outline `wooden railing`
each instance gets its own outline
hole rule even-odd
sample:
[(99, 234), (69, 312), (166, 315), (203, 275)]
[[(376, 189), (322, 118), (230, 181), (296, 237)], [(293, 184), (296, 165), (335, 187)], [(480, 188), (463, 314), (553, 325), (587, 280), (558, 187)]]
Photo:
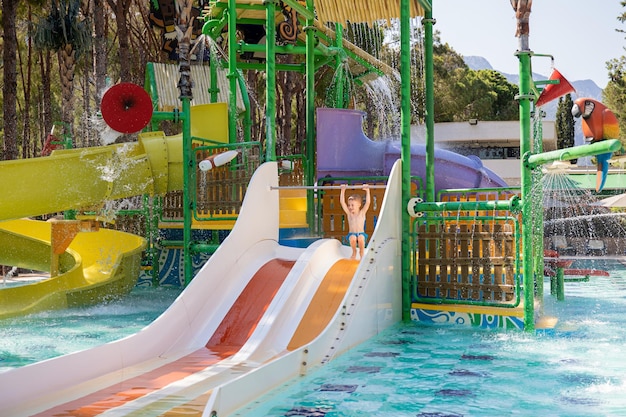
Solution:
[(516, 300), (517, 286), (516, 260), (518, 252), (513, 228), (501, 223), (447, 224), (421, 225), (417, 234), (416, 279), (415, 294), (417, 298), (463, 301), (477, 301), (491, 303), (509, 303)]

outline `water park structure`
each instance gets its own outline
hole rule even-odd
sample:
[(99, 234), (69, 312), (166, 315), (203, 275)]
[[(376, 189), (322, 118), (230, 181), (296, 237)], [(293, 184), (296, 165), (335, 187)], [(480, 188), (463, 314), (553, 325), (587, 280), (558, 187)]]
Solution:
[[(528, 46), (528, 25), (519, 31), (520, 119), (521, 188), (511, 188), (477, 159), (434, 148), (432, 71), (433, 3), (427, 0), (377, 1), (372, 9), (355, 0), (258, 1), (254, 0), (218, 0), (204, 16), (203, 36), (228, 39), (226, 58), (212, 52), (209, 79), (210, 102), (193, 105), (193, 68), (186, 59), (185, 37), (180, 39), (179, 81), (163, 88), (156, 64), (148, 69), (146, 87), (150, 105), (128, 105), (129, 98), (144, 103), (143, 95), (130, 86), (115, 86), (111, 105), (130, 110), (121, 126), (149, 114), (138, 130), (164, 120), (180, 123), (182, 132), (171, 137), (154, 130), (140, 133), (138, 143), (53, 151), (50, 156), (0, 164), (9, 181), (3, 185), (13, 201), (0, 201), (0, 238), (11, 251), (0, 251), (0, 263), (51, 271), (51, 279), (19, 289), (0, 289), (0, 317), (95, 301), (139, 272), (141, 252), (155, 242), (102, 228), (98, 208), (105, 200), (177, 192), (180, 215), (172, 215), (182, 236), (163, 239), (182, 248), (184, 291), (166, 312), (144, 330), (125, 339), (0, 374), (2, 409), (11, 415), (96, 414), (100, 413), (225, 416), (273, 387), (331, 359), (400, 320), (473, 325), (482, 328), (535, 330), (542, 317), (543, 280), (545, 263), (539, 197), (532, 191), (543, 163), (618, 151), (622, 144), (613, 137), (580, 147), (544, 152), (533, 140), (541, 135), (541, 120), (532, 114), (543, 87), (560, 81), (533, 82), (530, 61), (535, 55)], [(314, 76), (319, 66), (354, 64), (356, 78), (380, 75), (389, 70), (342, 38), (342, 21), (371, 22), (391, 18), (400, 20), (402, 97), (401, 141), (373, 142), (362, 132), (362, 114), (342, 100), (342, 71), (336, 83), (338, 108), (314, 108)], [(276, 71), (299, 70), (306, 74), (307, 137), (304, 155), (276, 155), (274, 90)], [(347, 233), (338, 200), (339, 183), (358, 188), (364, 183), (371, 184), (377, 202), (365, 220), (370, 237), (364, 260), (347, 260), (348, 248), (338, 240)], [(426, 146), (410, 145), (409, 61), (410, 20), (423, 17), (426, 96)], [(266, 71), (266, 137), (263, 145), (247, 141), (246, 95), (240, 70), (253, 67)], [(264, 26), (266, 44), (254, 44), (238, 38), (236, 27)], [(76, 219), (45, 222), (20, 219), (68, 210), (83, 211)], [(170, 110), (158, 104), (166, 90), (178, 87), (180, 105)], [(275, 54), (302, 54), (305, 62), (292, 67), (276, 65)], [(530, 12), (530, 2), (518, 1), (514, 7), (519, 19)], [(205, 264), (194, 271), (194, 255), (211, 253)], [(263, 53), (262, 63), (242, 60), (245, 53)], [(33, 193), (42, 177), (56, 179), (38, 193)], [(297, 229), (291, 243), (280, 233), (283, 229)], [(217, 230), (230, 229), (225, 240), (216, 239)], [(197, 231), (209, 231), (211, 237), (200, 241)], [(557, 274), (554, 285), (563, 285), (562, 274)]]

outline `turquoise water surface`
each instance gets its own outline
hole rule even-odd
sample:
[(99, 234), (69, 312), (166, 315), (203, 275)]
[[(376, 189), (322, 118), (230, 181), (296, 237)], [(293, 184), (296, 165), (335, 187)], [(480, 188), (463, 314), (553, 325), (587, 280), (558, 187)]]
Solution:
[(0, 372), (58, 356), (86, 349), (136, 333), (160, 315), (174, 300), (181, 292), (181, 288), (161, 287), (156, 288), (146, 287), (135, 287), (129, 295), (117, 301), (90, 307), (68, 309), (43, 312), (21, 317), (0, 320)]
[[(352, 416), (435, 417), (486, 416), (577, 417), (626, 416), (626, 267), (616, 261), (596, 261), (591, 265), (587, 260), (571, 268), (600, 268), (610, 271), (610, 277), (591, 277), (590, 282), (570, 282), (566, 284), (565, 300), (559, 302), (548, 294), (545, 298), (545, 312), (559, 318), (556, 329), (532, 333), (487, 331), (454, 326), (429, 326), (412, 323), (397, 325), (303, 377), (295, 380), (239, 411), (237, 416), (345, 417)], [(5, 370), (112, 341), (140, 330), (167, 308), (180, 293), (180, 288), (137, 288), (123, 300), (99, 306), (42, 313), (0, 321), (0, 372)], [(549, 294), (549, 280), (545, 281), (545, 292)]]
[[(544, 309), (560, 319), (555, 329), (533, 333), (515, 332), (493, 332), (457, 327), (438, 327), (415, 324), (398, 324), (308, 375), (286, 385), (239, 411), (237, 416), (288, 416), (333, 417), (343, 416), (412, 417), (508, 416), (555, 417), (626, 416), (626, 270), (617, 262), (595, 263), (593, 267), (610, 269), (611, 277), (591, 277), (589, 282), (566, 283), (566, 299), (560, 302), (547, 295)], [(545, 289), (549, 295), (549, 279)]]

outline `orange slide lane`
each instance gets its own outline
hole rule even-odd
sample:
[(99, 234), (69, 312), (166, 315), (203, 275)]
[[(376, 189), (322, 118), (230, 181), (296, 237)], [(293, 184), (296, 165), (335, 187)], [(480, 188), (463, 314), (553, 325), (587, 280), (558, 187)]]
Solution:
[(334, 264), (325, 276), (323, 281), (316, 292), (303, 317), (299, 325), (287, 346), (287, 350), (291, 351), (311, 342), (315, 338), (326, 328), (337, 311), (353, 278), (359, 263), (358, 261), (349, 259), (341, 259)]
[[(327, 327), (339, 308), (359, 264), (358, 260), (340, 259), (328, 271), (313, 297), (288, 346), (290, 352), (310, 342), (316, 337)], [(212, 391), (208, 391), (186, 403), (176, 407), (162, 414), (161, 417), (192, 416), (202, 416), (207, 402), (210, 397)]]
[(58, 406), (35, 415), (41, 417), (53, 415), (57, 417), (86, 417), (95, 416), (110, 409), (120, 406), (163, 388), (176, 381), (181, 380), (237, 353), (255, 329), (295, 262), (286, 260), (275, 259), (269, 261), (258, 270), (234, 303), (205, 347), (172, 362), (141, 375), (121, 382), (78, 399)]

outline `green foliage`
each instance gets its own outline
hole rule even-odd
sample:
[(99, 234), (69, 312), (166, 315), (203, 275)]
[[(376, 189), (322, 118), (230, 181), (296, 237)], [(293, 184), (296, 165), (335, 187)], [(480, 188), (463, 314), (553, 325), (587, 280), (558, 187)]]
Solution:
[(488, 121), (497, 121), (516, 120), (518, 116), (518, 105), (515, 98), (518, 88), (514, 85), (509, 83), (503, 75), (493, 70), (471, 70), (465, 64), (462, 56), (458, 55), (449, 45), (436, 43), (433, 50), (435, 97), (435, 122), (465, 121), (471, 118)]
[[(516, 87), (508, 83), (506, 79), (499, 72), (492, 70), (480, 70), (476, 71), (468, 70), (464, 78), (464, 83), (456, 86), (458, 94), (465, 106), (464, 111), (464, 120), (471, 118), (476, 118), (482, 120), (491, 120), (495, 121), (512, 120), (517, 119), (518, 113), (518, 105), (515, 99)], [(459, 89), (462, 84), (463, 88)]]
[[(617, 117), (620, 129), (620, 140), (623, 145), (622, 149), (626, 149), (626, 62), (626, 58), (623, 54), (621, 57), (612, 59), (606, 63), (606, 66), (610, 80), (603, 92), (603, 103), (609, 107)], [(622, 23), (626, 23), (626, 11), (619, 14), (617, 20)], [(620, 4), (622, 7), (626, 7), (626, 1), (621, 1)], [(617, 28), (616, 32), (626, 33), (623, 29)]]
[(70, 44), (76, 52), (77, 58), (82, 53), (88, 50), (91, 44), (91, 27), (89, 21), (80, 14), (80, 0), (53, 0), (50, 6), (50, 12), (46, 17), (40, 20), (36, 26), (33, 36), (35, 46), (40, 49), (45, 49), (57, 51)]
[(450, 122), (462, 119), (463, 106), (456, 96), (457, 87), (462, 88), (465, 75), (469, 69), (465, 64), (462, 57), (458, 54), (447, 44), (442, 44), (437, 41), (433, 47), (434, 88), (435, 94), (435, 122)]
[(623, 56), (618, 59), (614, 59), (608, 62), (607, 65), (610, 80), (603, 92), (603, 101), (605, 105), (610, 108), (617, 117), (620, 129), (620, 139), (626, 149), (625, 131), (626, 133), (626, 57)]

